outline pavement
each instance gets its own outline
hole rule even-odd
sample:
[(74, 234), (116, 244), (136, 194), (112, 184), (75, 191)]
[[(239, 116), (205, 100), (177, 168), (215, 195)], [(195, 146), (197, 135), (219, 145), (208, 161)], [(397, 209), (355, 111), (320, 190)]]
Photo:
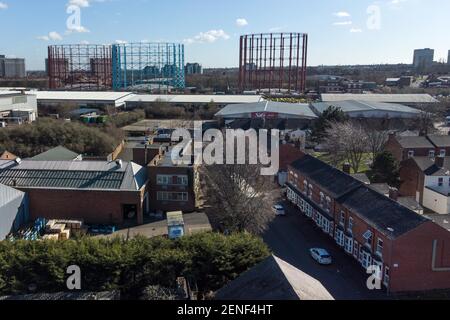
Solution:
[[(345, 252), (338, 247), (332, 239), (315, 226), (314, 222), (308, 219), (296, 208), (285, 202), (287, 216), (275, 218), (263, 236), (264, 240), (271, 249), (275, 255), (321, 282), (322, 284), (336, 300), (378, 300), (391, 299), (384, 290), (378, 290), (372, 291), (367, 288), (366, 283), (369, 276), (354, 258), (347, 256)], [(321, 266), (314, 261), (310, 256), (309, 249), (314, 247), (325, 248), (332, 256), (334, 260), (332, 266)]]

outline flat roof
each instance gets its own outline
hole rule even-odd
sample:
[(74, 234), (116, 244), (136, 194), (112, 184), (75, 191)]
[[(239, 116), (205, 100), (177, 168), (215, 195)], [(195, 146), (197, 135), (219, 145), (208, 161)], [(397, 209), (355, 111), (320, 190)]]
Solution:
[(53, 100), (58, 101), (96, 101), (119, 102), (123, 102), (127, 99), (135, 95), (130, 92), (110, 92), (102, 91), (104, 92), (96, 91), (34, 91), (33, 93), (37, 95), (37, 100), (44, 100), (49, 101)]
[(358, 94), (345, 93), (341, 94), (322, 94), (320, 99), (324, 102), (330, 102), (343, 101), (354, 100), (360, 101), (379, 102), (402, 103), (435, 103), (440, 102), (428, 94)]
[(261, 95), (135, 95), (126, 100), (129, 102), (145, 102), (150, 103), (159, 101), (169, 103), (204, 103), (206, 104), (212, 102), (220, 104), (229, 104), (236, 103), (234, 104), (245, 103), (252, 103), (259, 102), (264, 100)]
[(349, 101), (322, 102), (312, 104), (315, 109), (319, 112), (322, 113), (330, 107), (333, 106), (339, 108), (346, 113), (353, 113), (369, 111), (396, 112), (414, 115), (419, 115), (421, 111), (401, 104), (370, 101), (347, 100)]

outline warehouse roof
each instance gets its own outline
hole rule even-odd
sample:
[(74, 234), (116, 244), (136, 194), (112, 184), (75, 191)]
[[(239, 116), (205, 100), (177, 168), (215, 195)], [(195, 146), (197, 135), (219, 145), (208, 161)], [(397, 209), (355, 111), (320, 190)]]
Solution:
[(124, 104), (127, 99), (131, 98), (134, 94), (130, 92), (113, 92), (85, 91), (33, 91), (37, 96), (37, 101), (65, 101), (88, 102), (96, 102), (115, 103), (116, 105), (120, 105)]
[(2, 207), (7, 204), (15, 200), (24, 196), (24, 193), (20, 191), (2, 184), (0, 184), (0, 207)]
[(363, 101), (349, 100), (347, 101), (341, 101), (327, 102), (313, 103), (313, 107), (320, 113), (322, 113), (332, 106), (339, 108), (346, 113), (354, 113), (372, 111), (384, 112), (388, 113), (392, 112), (399, 113), (405, 113), (415, 115), (419, 115), (420, 111), (404, 105), (400, 104), (389, 103), (370, 101)]
[(224, 108), (215, 115), (216, 117), (245, 118), (251, 118), (253, 114), (265, 113), (270, 114), (277, 114), (286, 116), (290, 117), (312, 119), (318, 118), (316, 114), (310, 108), (309, 104), (291, 103), (287, 103), (268, 101), (264, 101), (255, 103), (241, 104), (229, 105)]
[(127, 99), (127, 102), (147, 102), (147, 103), (160, 101), (170, 103), (204, 103), (206, 104), (212, 102), (212, 101), (219, 104), (228, 104), (251, 103), (258, 102), (263, 100), (262, 96), (258, 95), (135, 95)]
[(39, 161), (25, 160), (14, 166), (4, 170), (0, 171), (0, 183), (20, 188), (76, 189), (95, 190), (140, 190), (147, 180), (146, 169), (131, 162), (124, 162), (120, 166), (118, 162), (94, 161)]
[(58, 146), (40, 154), (39, 154), (29, 160), (42, 161), (68, 161), (78, 159), (80, 155), (62, 146)]
[(291, 265), (277, 257), (272, 255), (257, 265), (246, 272), (217, 292), (215, 296), (217, 300), (311, 300), (335, 300), (324, 286), (316, 279)]
[(343, 94), (321, 94), (322, 99), (320, 99), (324, 102), (346, 101), (351, 100), (364, 101), (375, 102), (398, 103), (436, 103), (439, 101), (434, 98), (428, 94), (354, 94), (347, 93)]

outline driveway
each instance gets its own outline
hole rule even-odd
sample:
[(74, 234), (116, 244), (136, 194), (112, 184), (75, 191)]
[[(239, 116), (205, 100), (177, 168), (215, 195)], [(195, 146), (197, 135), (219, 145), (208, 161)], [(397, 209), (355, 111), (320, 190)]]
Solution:
[[(384, 290), (379, 290), (371, 291), (365, 286), (369, 275), (366, 275), (362, 267), (352, 258), (346, 255), (343, 250), (337, 247), (334, 241), (317, 228), (314, 223), (301, 214), (299, 210), (286, 203), (287, 217), (277, 217), (271, 224), (269, 228), (263, 236), (264, 240), (272, 250), (274, 254), (297, 268), (320, 281), (324, 286), (336, 300), (358, 300), (389, 299)], [(310, 257), (309, 248), (318, 247), (328, 250), (334, 260), (332, 266), (320, 266)]]

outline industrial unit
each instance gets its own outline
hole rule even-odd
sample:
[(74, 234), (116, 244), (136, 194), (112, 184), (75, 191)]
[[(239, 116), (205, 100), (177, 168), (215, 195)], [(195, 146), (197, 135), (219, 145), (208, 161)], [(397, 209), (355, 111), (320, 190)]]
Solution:
[(46, 63), (51, 89), (96, 91), (113, 89), (118, 90), (149, 91), (156, 90), (166, 92), (176, 89), (181, 89), (185, 87), (184, 45), (173, 43), (132, 43), (128, 44), (102, 45), (56, 45), (48, 47), (48, 58)]
[(35, 94), (18, 91), (0, 91), (0, 123), (1, 127), (8, 125), (19, 125), (25, 123), (30, 123), (35, 121), (37, 117), (37, 98)]
[(22, 225), (28, 221), (28, 198), (25, 193), (7, 186), (0, 184), (0, 241), (4, 240), (7, 236), (9, 234), (18, 230)]
[(241, 36), (240, 41), (239, 87), (241, 91), (248, 91), (254, 90), (272, 92), (272, 91), (279, 92), (286, 91), (290, 93), (296, 92), (301, 93), (305, 92), (306, 82), (307, 54), (308, 38), (308, 34), (298, 33), (269, 33), (267, 34), (253, 34)]
[(353, 100), (357, 101), (372, 102), (395, 103), (402, 104), (413, 107), (425, 104), (430, 104), (440, 102), (428, 94), (362, 94), (341, 93), (337, 94), (321, 94), (321, 101), (326, 102), (337, 102)]

